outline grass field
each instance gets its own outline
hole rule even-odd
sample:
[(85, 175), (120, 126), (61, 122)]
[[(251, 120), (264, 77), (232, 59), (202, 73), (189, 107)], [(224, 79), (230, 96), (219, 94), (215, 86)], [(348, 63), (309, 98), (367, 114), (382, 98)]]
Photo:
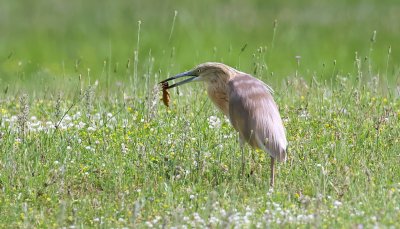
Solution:
[[(326, 2), (305, 0), (289, 3), (278, 1), (161, 1), (55, 1), (41, 0), (24, 2), (1, 0), (0, 6), (0, 148), (0, 228), (148, 228), (152, 227), (269, 228), (343, 228), (400, 227), (400, 55), (399, 4), (395, 1), (338, 1)], [(172, 108), (166, 109), (162, 104), (156, 82), (206, 61), (219, 61), (255, 75), (273, 87), (287, 133), (289, 144), (288, 162), (278, 164), (275, 189), (269, 190), (269, 155), (245, 147), (246, 159), (245, 176), (241, 172), (241, 150), (237, 136), (227, 119), (214, 108), (202, 87), (196, 84), (186, 85), (171, 91)]]

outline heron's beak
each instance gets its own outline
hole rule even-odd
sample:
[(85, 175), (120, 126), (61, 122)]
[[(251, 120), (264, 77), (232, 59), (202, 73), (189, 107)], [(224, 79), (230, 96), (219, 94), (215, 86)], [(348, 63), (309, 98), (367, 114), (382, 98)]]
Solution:
[(184, 77), (193, 76), (187, 79), (171, 85), (168, 86), (164, 89), (168, 89), (176, 87), (180, 85), (181, 85), (194, 81), (198, 80), (199, 77), (197, 76), (196, 72), (192, 70), (193, 71), (189, 71), (181, 73), (172, 77), (166, 79), (160, 82), (160, 84), (162, 84), (171, 80), (172, 80)]

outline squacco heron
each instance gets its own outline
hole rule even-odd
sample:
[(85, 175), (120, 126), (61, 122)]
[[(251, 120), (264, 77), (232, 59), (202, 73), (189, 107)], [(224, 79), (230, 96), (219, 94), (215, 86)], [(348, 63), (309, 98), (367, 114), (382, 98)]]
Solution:
[[(235, 130), (239, 132), (240, 143), (247, 142), (251, 147), (260, 149), (270, 154), (271, 159), (270, 168), (270, 184), (273, 188), (275, 173), (275, 160), (282, 161), (286, 160), (286, 153), (287, 143), (284, 126), (277, 106), (272, 96), (273, 91), (268, 85), (246, 73), (237, 70), (222, 63), (208, 62), (199, 65), (190, 71), (184, 72), (164, 80), (159, 83), (163, 84), (171, 80), (183, 77), (190, 77), (190, 78), (166, 87), (168, 89), (187, 83), (197, 81), (202, 81), (206, 84), (208, 95), (217, 108), (223, 112), (229, 119)], [(242, 160), (243, 158), (243, 148), (242, 150)]]

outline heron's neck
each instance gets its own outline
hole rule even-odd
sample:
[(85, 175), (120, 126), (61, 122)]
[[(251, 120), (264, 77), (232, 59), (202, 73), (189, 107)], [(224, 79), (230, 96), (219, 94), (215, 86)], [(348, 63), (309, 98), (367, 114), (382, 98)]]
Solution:
[(219, 77), (218, 80), (208, 84), (207, 91), (208, 95), (216, 107), (225, 114), (225, 116), (229, 117), (229, 102), (228, 89), (227, 84), (230, 79), (230, 77)]

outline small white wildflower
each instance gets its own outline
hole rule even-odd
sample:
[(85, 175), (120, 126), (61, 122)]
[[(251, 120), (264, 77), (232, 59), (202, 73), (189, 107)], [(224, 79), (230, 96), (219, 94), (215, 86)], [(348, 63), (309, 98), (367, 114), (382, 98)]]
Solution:
[(217, 217), (213, 216), (212, 215), (209, 219), (209, 222), (212, 224), (218, 224), (220, 221)]
[(30, 120), (31, 118), (31, 122), (32, 120), (33, 122), (37, 120), (37, 117), (35, 116), (31, 116)]
[(220, 215), (223, 217), (225, 217), (227, 214), (225, 210), (226, 209), (220, 209)]
[(78, 111), (78, 112), (74, 114), (72, 118), (75, 120), (79, 119), (81, 116), (81, 112)]
[(299, 115), (300, 118), (303, 118), (307, 120), (310, 116), (308, 112), (309, 111), (304, 110), (303, 109)]
[(152, 222), (153, 224), (157, 224), (161, 218), (160, 216), (156, 216), (153, 220)]
[(123, 119), (122, 121), (122, 125), (125, 129), (128, 125), (128, 119)]
[(95, 113), (97, 114), (94, 114), (93, 118), (95, 121), (99, 121), (101, 118), (101, 114), (99, 113)]
[(66, 114), (64, 118), (63, 121), (68, 122), (72, 121), (72, 119), (67, 113), (67, 116)]
[(221, 124), (221, 120), (217, 117), (215, 116), (211, 116), (208, 118), (209, 126), (209, 127), (213, 129), (214, 128), (220, 128)]
[(121, 143), (121, 152), (125, 154), (128, 152), (128, 148), (126, 147), (124, 143)]
[(13, 115), (12, 117), (11, 115), (10, 122), (16, 122), (18, 120), (18, 116)]
[(77, 126), (79, 130), (80, 129), (81, 129), (85, 127), (86, 125), (86, 123), (85, 123), (81, 121), (80, 121)]
[(68, 126), (63, 124), (64, 123), (60, 123), (59, 128), (62, 130), (67, 130)]
[[(274, 191), (275, 190), (271, 187), (267, 193), (267, 196), (271, 196)], [(275, 203), (274, 202), (274, 204), (275, 204)]]
[(196, 222), (201, 224), (205, 224), (203, 223), (205, 222), (197, 212), (195, 212), (194, 214), (193, 212), (193, 217), (195, 221)]
[(195, 198), (195, 195), (192, 194), (188, 197), (192, 200)]
[(91, 126), (90, 127), (89, 126), (87, 130), (89, 131), (93, 131), (91, 132), (96, 131), (96, 128)]
[(55, 160), (57, 161), (54, 161), (54, 164), (57, 165), (59, 164), (59, 161)]
[(334, 207), (337, 208), (341, 206), (342, 204), (343, 203), (337, 200), (336, 199), (333, 203)]

